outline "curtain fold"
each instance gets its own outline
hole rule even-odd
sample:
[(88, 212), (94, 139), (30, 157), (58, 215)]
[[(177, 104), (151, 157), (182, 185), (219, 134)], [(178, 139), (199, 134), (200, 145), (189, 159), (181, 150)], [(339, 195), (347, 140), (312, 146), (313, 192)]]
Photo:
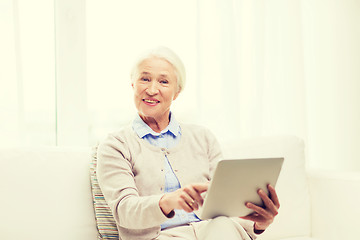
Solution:
[(240, 137), (250, 137), (277, 134), (292, 134), (306, 139), (306, 109), (303, 58), (302, 53), (303, 49), (302, 40), (301, 12), (300, 1), (211, 1), (199, 0), (199, 32), (199, 80), (200, 84), (199, 91), (201, 106), (201, 118), (224, 139), (231, 140)]
[(0, 43), (0, 82), (2, 87), (0, 87), (0, 120), (1, 118), (0, 131), (4, 137), (5, 135), (8, 143), (13, 144), (17, 142), (18, 138), (19, 118), (18, 103), (22, 96), (19, 96), (18, 79), (17, 68), (16, 63), (17, 61), (15, 49), (15, 29), (13, 1), (7, 0), (9, 1), (2, 0), (0, 10), (0, 30), (1, 34)]
[(55, 94), (54, 69), (55, 64), (54, 53), (54, 7), (52, 1), (40, 0), (29, 1), (23, 0), (0, 0), (0, 28), (1, 32), (0, 45), (0, 79), (1, 83), (0, 102), (0, 131), (3, 137), (0, 141), (1, 146), (26, 145), (55, 145)]

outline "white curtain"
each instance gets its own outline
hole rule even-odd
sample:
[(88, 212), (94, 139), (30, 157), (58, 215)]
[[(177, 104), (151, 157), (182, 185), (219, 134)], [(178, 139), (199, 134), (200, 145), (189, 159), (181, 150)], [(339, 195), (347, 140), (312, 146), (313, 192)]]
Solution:
[(0, 0), (0, 116), (0, 132), (1, 136), (0, 141), (0, 146), (25, 145), (55, 145), (56, 139), (55, 77), (54, 6), (53, 1), (36, 0), (32, 1), (22, 0)]
[(360, 144), (360, 44), (360, 1), (287, 0), (257, 1), (211, 1), (199, 0), (199, 79), (200, 119), (211, 127), (224, 142), (233, 140), (237, 138), (284, 134), (297, 135), (305, 141), (308, 166), (314, 168), (360, 170)]
[[(2, 145), (10, 143), (53, 145), (84, 145), (93, 144), (107, 132), (112, 131), (131, 121), (135, 113), (128, 75), (132, 61), (141, 50), (158, 45), (166, 45), (175, 50), (184, 61), (187, 68), (188, 83), (184, 91), (174, 103), (173, 110), (180, 121), (197, 123), (208, 126), (224, 145), (242, 138), (272, 135), (296, 135), (305, 141), (308, 164), (311, 168), (360, 170), (360, 44), (360, 2), (349, 0), (191, 0), (176, 1), (160, 0), (149, 1), (143, 0), (127, 2), (112, 0), (101, 1), (87, 0), (85, 6), (84, 1), (54, 1), (38, 0), (29, 2), (25, 0), (0, 0), (0, 24), (2, 35), (0, 39), (0, 78), (2, 85), (0, 99), (1, 132), (7, 137), (0, 140)], [(83, 74), (85, 63), (87, 71)]]
[(0, 14), (0, 28), (1, 34), (0, 43), (0, 82), (2, 86), (0, 89), (0, 117), (1, 121), (0, 128), (2, 135), (7, 137), (9, 142), (15, 143), (17, 139), (18, 118), (17, 117), (17, 104), (18, 100), (17, 89), (17, 84), (15, 58), (14, 23), (13, 14), (11, 1), (1, 1)]
[(226, 139), (278, 134), (292, 134), (306, 139), (306, 120), (305, 97), (304, 63), (302, 39), (301, 8), (300, 1), (199, 1), (199, 16), (200, 20), (199, 29), (199, 77), (201, 86), (199, 92), (203, 121), (209, 121), (209, 125), (218, 131), (217, 134)]
[(337, 0), (326, 1), (318, 0), (314, 1), (304, 0), (302, 4), (303, 43), (304, 65), (306, 88), (307, 134), (308, 138), (307, 145), (310, 162), (312, 167), (359, 171), (360, 167), (360, 51), (360, 1), (347, 0), (343, 1)]

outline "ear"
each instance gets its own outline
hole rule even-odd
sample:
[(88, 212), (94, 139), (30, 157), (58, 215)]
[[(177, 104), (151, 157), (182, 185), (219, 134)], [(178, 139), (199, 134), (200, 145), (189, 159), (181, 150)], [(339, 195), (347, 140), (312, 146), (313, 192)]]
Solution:
[(134, 83), (131, 83), (132, 88), (134, 89)]

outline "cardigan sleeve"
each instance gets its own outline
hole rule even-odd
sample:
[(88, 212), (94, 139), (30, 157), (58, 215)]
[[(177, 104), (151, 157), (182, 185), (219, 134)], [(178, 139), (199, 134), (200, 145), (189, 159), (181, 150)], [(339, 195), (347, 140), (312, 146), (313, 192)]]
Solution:
[(167, 218), (160, 209), (159, 201), (163, 194), (148, 196), (140, 196), (134, 180), (134, 174), (132, 170), (131, 156), (126, 142), (119, 136), (110, 135), (98, 146), (98, 151), (97, 176), (100, 187), (118, 225), (124, 228), (131, 229), (141, 229), (150, 228), (158, 226), (163, 222), (167, 220)]
[(209, 163), (209, 167), (210, 177), (212, 178), (217, 164), (222, 158), (222, 153), (220, 145), (216, 138), (210, 130), (206, 129), (205, 130), (205, 137), (207, 144), (207, 151)]

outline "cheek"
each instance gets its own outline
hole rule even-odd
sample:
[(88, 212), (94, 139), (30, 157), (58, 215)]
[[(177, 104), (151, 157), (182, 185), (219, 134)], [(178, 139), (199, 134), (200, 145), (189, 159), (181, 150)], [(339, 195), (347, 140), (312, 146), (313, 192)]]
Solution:
[(135, 103), (139, 103), (141, 100), (142, 99), (141, 96), (140, 91), (139, 93), (138, 89), (134, 88), (133, 94), (133, 98)]
[(141, 94), (144, 90), (144, 89), (138, 86), (134, 86), (133, 89), (134, 95), (137, 96), (141, 95)]

